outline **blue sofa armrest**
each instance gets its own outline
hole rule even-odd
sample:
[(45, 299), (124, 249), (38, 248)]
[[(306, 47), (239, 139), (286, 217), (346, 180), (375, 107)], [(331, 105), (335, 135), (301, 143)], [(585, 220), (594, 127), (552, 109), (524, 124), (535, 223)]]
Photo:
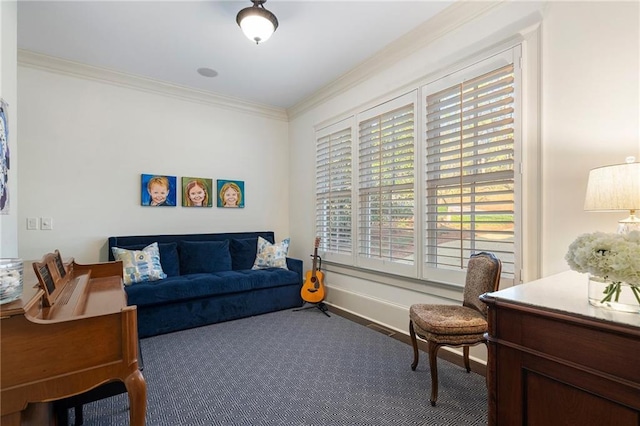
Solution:
[(302, 286), (303, 280), (303, 261), (299, 259), (291, 258), (287, 257), (286, 260), (288, 269), (297, 273), (299, 277), (299, 281)]

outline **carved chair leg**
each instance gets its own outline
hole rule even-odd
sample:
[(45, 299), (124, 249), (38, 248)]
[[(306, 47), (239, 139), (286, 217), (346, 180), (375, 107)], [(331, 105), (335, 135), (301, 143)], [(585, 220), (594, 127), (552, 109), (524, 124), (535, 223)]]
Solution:
[(414, 328), (413, 323), (410, 319), (409, 328), (411, 341), (413, 349), (414, 357), (414, 359), (411, 365), (411, 368), (414, 372), (418, 364), (419, 358), (419, 353), (418, 348), (415, 331)]
[(469, 346), (464, 346), (463, 349), (463, 353), (464, 363), (467, 373), (470, 373), (471, 369), (470, 370), (469, 351)]
[(438, 394), (438, 383), (437, 360), (437, 353), (440, 345), (434, 342), (430, 341), (428, 343), (429, 356), (432, 387), (430, 401), (431, 405), (435, 407), (436, 403)]

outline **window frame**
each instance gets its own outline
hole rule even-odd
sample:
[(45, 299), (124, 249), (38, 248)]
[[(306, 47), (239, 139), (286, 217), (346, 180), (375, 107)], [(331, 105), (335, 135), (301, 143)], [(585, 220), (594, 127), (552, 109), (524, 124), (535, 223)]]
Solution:
[[(538, 175), (539, 161), (539, 130), (538, 125), (539, 91), (538, 32), (534, 29), (526, 34), (519, 35), (443, 68), (386, 96), (390, 100), (417, 90), (416, 106), (419, 112), (415, 121), (416, 143), (415, 152), (415, 217), (416, 259), (421, 259), (411, 268), (395, 268), (383, 262), (370, 262), (358, 257), (356, 242), (359, 237), (358, 223), (355, 213), (352, 218), (353, 257), (341, 257), (329, 252), (321, 252), (327, 270), (335, 270), (356, 277), (376, 277), (375, 280), (399, 287), (417, 290), (427, 283), (438, 294), (448, 288), (460, 288), (464, 286), (466, 270), (440, 273), (427, 269), (424, 263), (425, 253), (426, 226), (424, 222), (426, 214), (423, 201), (426, 197), (425, 184), (422, 178), (426, 167), (421, 160), (426, 158), (426, 142), (422, 139), (426, 133), (426, 125), (423, 121), (423, 112), (426, 108), (421, 88), (436, 80), (444, 79), (458, 71), (469, 68), (490, 58), (508, 52), (513, 56), (514, 69), (517, 74), (516, 88), (514, 136), (517, 146), (514, 159), (515, 185), (514, 203), (515, 233), (515, 243), (514, 278), (501, 281), (501, 289), (521, 282), (525, 278), (530, 279), (538, 274), (540, 212), (536, 201), (539, 197)], [(372, 106), (367, 105), (351, 109), (350, 118), (353, 122), (353, 156), (354, 186), (357, 181), (358, 122), (357, 117), (387, 102), (381, 101)], [(353, 200), (359, 204), (359, 195), (354, 188)], [(523, 123), (531, 123), (525, 133)], [(354, 206), (352, 212), (357, 212), (358, 206)], [(325, 127), (332, 124), (328, 119)]]
[(354, 157), (355, 189), (354, 199), (356, 200), (355, 218), (356, 226), (356, 234), (354, 241), (355, 265), (361, 267), (377, 271), (411, 277), (417, 277), (418, 263), (414, 254), (414, 260), (410, 263), (401, 263), (380, 258), (361, 256), (362, 228), (359, 221), (362, 208), (362, 198), (360, 176), (359, 171), (361, 166), (359, 157), (360, 145), (360, 125), (377, 116), (384, 115), (412, 104), (413, 124), (413, 184), (413, 221), (412, 240), (415, 248), (418, 244), (418, 229), (415, 225), (419, 216), (416, 209), (418, 193), (416, 164), (419, 151), (418, 138), (418, 91), (415, 89), (361, 112), (356, 115), (355, 127), (356, 135), (354, 139), (354, 151), (359, 154)]
[(315, 164), (318, 164), (318, 144), (321, 139), (345, 131), (350, 133), (351, 145), (350, 155), (351, 167), (351, 232), (350, 236), (351, 242), (351, 250), (349, 254), (337, 252), (327, 251), (327, 245), (326, 234), (318, 231), (318, 224), (320, 220), (321, 211), (318, 204), (318, 185), (317, 176), (318, 170), (316, 166), (316, 177), (314, 180), (314, 200), (315, 222), (314, 228), (316, 236), (320, 238), (318, 252), (321, 253), (324, 261), (333, 262), (350, 265), (354, 264), (354, 248), (353, 244), (355, 237), (355, 218), (352, 212), (356, 209), (353, 190), (354, 186), (354, 144), (355, 136), (354, 123), (355, 117), (351, 116), (334, 123), (316, 130), (315, 135), (315, 146), (316, 160)]
[[(521, 129), (522, 111), (522, 73), (521, 64), (522, 50), (520, 45), (516, 45), (493, 54), (484, 56), (480, 60), (462, 67), (454, 68), (444, 76), (420, 86), (420, 95), (424, 137), (421, 141), (423, 165), (425, 172), (422, 176), (426, 178), (427, 168), (427, 147), (426, 138), (428, 125), (426, 118), (428, 105), (425, 99), (431, 94), (458, 84), (464, 81), (473, 79), (508, 64), (513, 64), (514, 82), (514, 103), (513, 143), (514, 183), (514, 245), (513, 276), (502, 276), (501, 287), (511, 286), (520, 280), (520, 271), (522, 267), (522, 249), (521, 244), (522, 222), (521, 207), (522, 193), (522, 183), (521, 164), (522, 160), (523, 140)], [(466, 267), (459, 270), (429, 267), (426, 262), (426, 247), (422, 258), (423, 262), (421, 278), (430, 281), (464, 283), (466, 275)], [(429, 211), (425, 208), (423, 219), (424, 226), (420, 229), (423, 233), (421, 241), (426, 242), (429, 237), (429, 231), (427, 225)], [(427, 198), (426, 187), (423, 192)], [(425, 199), (423, 205), (427, 204)]]

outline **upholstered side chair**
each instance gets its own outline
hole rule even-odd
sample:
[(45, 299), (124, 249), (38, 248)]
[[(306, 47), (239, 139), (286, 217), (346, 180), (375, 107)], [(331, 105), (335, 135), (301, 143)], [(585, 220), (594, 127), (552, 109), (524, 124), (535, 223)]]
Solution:
[(487, 315), (487, 306), (478, 298), (483, 293), (497, 291), (499, 284), (502, 265), (500, 260), (492, 253), (483, 252), (471, 255), (468, 264), (462, 305), (420, 304), (415, 304), (410, 307), (410, 316), (409, 329), (414, 355), (414, 359), (411, 365), (412, 370), (416, 369), (419, 359), (419, 354), (416, 336), (427, 341), (432, 385), (430, 401), (432, 406), (436, 405), (438, 392), (437, 353), (441, 346), (463, 347), (464, 364), (468, 373), (470, 372), (469, 353), (469, 347), (486, 342), (484, 335), (488, 330)]

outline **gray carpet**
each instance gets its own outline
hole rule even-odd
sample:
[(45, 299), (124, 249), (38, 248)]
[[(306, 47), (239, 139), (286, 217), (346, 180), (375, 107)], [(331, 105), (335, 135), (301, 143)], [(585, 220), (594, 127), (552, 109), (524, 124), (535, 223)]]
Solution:
[[(445, 361), (439, 360), (439, 397), (436, 408), (429, 404), (430, 378), (427, 355), (422, 352), (417, 371), (411, 371), (412, 351), (410, 346), (369, 328), (334, 314), (329, 318), (316, 309), (295, 312), (289, 310), (143, 339), (141, 344), (144, 360), (144, 374), (148, 389), (147, 425), (486, 425), (487, 395), (484, 378)], [(128, 425), (128, 398), (124, 394), (84, 406), (84, 422), (86, 426)]]

